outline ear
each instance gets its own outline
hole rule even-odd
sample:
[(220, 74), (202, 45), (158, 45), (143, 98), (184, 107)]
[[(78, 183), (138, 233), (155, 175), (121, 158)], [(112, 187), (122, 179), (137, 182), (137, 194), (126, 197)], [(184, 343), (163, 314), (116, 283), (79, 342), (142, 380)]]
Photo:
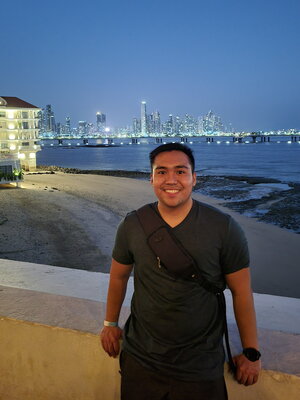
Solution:
[(195, 171), (193, 174), (193, 187), (196, 185), (197, 181), (197, 176)]

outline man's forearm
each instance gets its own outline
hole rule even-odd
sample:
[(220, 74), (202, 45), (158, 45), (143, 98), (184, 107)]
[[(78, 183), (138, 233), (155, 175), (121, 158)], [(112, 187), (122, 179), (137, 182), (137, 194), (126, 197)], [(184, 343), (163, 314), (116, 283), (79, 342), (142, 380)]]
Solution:
[(119, 278), (115, 277), (111, 277), (110, 280), (107, 299), (106, 317), (105, 318), (107, 321), (116, 322), (118, 321), (121, 308), (125, 297), (127, 286), (128, 278), (126, 277)]
[(251, 291), (241, 294), (233, 294), (233, 303), (236, 322), (239, 330), (240, 337), (242, 344), (242, 348), (252, 347), (258, 349), (259, 347), (257, 333), (256, 319), (253, 298)]

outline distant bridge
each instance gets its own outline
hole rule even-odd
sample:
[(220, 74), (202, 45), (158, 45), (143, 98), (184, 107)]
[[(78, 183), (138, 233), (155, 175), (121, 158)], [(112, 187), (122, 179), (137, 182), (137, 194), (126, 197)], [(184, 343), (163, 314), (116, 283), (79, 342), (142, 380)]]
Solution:
[(253, 143), (262, 142), (271, 142), (271, 138), (276, 138), (284, 136), (289, 137), (289, 141), (294, 142), (300, 142), (300, 134), (291, 134), (279, 135), (259, 133), (254, 132), (252, 133), (231, 133), (220, 135), (213, 135), (181, 136), (172, 137), (168, 136), (164, 136), (158, 137), (158, 136), (136, 137), (125, 137), (121, 138), (117, 136), (103, 137), (80, 137), (82, 138), (74, 137), (66, 137), (40, 138), (40, 140), (46, 141), (51, 140), (56, 142), (55, 145), (64, 146), (71, 146), (67, 141), (70, 140), (78, 140), (77, 146), (94, 147), (106, 147), (115, 146), (114, 141), (115, 139), (124, 140), (129, 140), (131, 144), (139, 144), (140, 140), (149, 139), (154, 140), (156, 144), (162, 144), (167, 139), (180, 139), (180, 142), (187, 143), (191, 140), (204, 138), (204, 141), (211, 143), (216, 141), (220, 141), (220, 138), (231, 138), (233, 143), (244, 143), (247, 138)]

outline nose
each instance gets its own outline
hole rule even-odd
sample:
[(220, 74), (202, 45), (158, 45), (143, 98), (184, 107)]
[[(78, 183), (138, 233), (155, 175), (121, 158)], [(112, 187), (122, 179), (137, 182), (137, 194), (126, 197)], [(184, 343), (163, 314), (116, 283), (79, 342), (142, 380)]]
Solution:
[(169, 171), (166, 176), (166, 183), (170, 184), (174, 184), (177, 183), (177, 176), (175, 172), (171, 171)]

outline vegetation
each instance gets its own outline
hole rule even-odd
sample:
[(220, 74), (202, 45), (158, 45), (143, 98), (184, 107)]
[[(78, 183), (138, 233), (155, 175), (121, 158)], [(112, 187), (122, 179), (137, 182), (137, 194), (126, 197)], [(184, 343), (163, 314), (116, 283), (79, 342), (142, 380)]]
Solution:
[(23, 179), (23, 170), (14, 169), (12, 172), (13, 173), (5, 173), (0, 171), (0, 183), (3, 179), (3, 181), (18, 181)]

